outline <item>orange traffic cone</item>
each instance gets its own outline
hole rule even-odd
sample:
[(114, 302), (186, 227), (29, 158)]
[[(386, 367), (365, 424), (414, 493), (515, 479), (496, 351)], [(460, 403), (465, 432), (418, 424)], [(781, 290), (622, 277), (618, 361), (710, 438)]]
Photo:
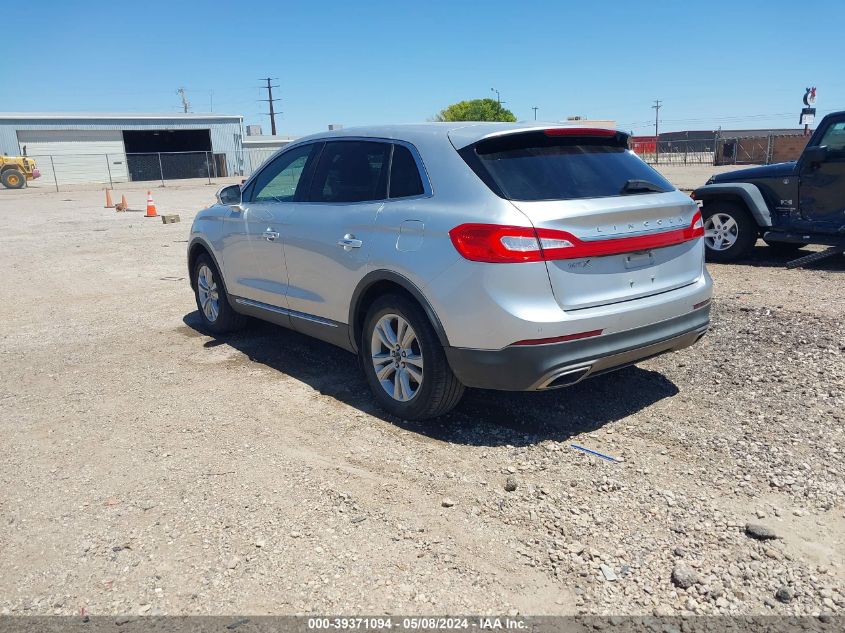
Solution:
[(145, 217), (157, 217), (157, 210), (150, 191), (148, 191), (146, 211)]
[(116, 211), (121, 212), (125, 212), (128, 208), (128, 203), (127, 203), (125, 195), (121, 195), (121, 202), (115, 205), (115, 207)]
[(105, 190), (105, 208), (114, 208), (114, 205), (112, 201), (111, 194), (111, 190), (107, 188)]

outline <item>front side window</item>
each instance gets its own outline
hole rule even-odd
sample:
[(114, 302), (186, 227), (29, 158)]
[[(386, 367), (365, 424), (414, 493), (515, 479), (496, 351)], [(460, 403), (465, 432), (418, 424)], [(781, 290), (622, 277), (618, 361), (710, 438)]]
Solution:
[(389, 198), (397, 198), (410, 197), (423, 195), (424, 190), (418, 167), (412, 153), (407, 147), (398, 144), (394, 146), (391, 166)]
[(368, 141), (334, 141), (326, 143), (314, 174), (308, 199), (312, 202), (342, 203), (384, 200), (387, 196), (387, 179), (390, 145), (385, 143)]
[(297, 193), (308, 161), (319, 145), (312, 143), (286, 151), (273, 160), (256, 178), (253, 188), (252, 202), (290, 202), (297, 199)]
[(827, 129), (822, 138), (819, 145), (828, 147), (829, 151), (839, 153), (845, 152), (845, 121), (833, 122)]

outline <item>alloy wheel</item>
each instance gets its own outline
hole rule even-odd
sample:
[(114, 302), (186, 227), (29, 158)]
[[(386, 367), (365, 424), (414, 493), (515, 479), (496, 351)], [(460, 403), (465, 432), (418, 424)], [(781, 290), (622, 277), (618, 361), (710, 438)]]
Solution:
[(219, 313), (219, 296), (218, 289), (211, 270), (205, 263), (198, 269), (197, 288), (201, 307), (206, 319), (213, 324), (217, 320)]
[(371, 339), (371, 354), (373, 366), (377, 378), (387, 394), (397, 401), (406, 402), (414, 398), (419, 391), (423, 381), (423, 357), (420, 343), (414, 330), (406, 319), (396, 314), (388, 314), (381, 317), (374, 327)]
[(729, 249), (736, 243), (739, 232), (739, 227), (735, 219), (726, 213), (715, 213), (707, 218), (704, 224), (705, 238), (706, 246), (712, 250), (717, 251), (724, 251)]

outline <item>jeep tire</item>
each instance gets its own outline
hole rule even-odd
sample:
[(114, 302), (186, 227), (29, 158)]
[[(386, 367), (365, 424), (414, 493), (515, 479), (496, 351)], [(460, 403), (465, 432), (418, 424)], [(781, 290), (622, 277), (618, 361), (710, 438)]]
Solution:
[(715, 200), (704, 204), (702, 211), (705, 233), (705, 254), (708, 261), (723, 263), (733, 262), (748, 256), (755, 244), (758, 237), (759, 229), (748, 211), (740, 204), (728, 201)]

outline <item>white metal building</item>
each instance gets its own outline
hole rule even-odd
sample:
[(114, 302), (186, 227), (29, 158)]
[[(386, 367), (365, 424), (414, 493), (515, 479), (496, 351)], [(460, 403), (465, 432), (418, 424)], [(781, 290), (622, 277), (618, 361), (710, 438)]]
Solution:
[(86, 182), (118, 182), (130, 180), (155, 180), (163, 175), (168, 179), (213, 176), (239, 175), (243, 173), (243, 118), (239, 115), (163, 113), (159, 114), (119, 113), (0, 113), (0, 153), (11, 155), (25, 154), (35, 159), (42, 174), (43, 182), (54, 182), (54, 176), (61, 183)]
[(248, 135), (243, 138), (243, 145), (244, 149), (268, 149), (277, 150), (295, 141), (298, 138), (293, 136), (269, 135)]
[(244, 157), (244, 167), (245, 173), (251, 173), (272, 156), (280, 149), (286, 146), (297, 139), (293, 136), (251, 135), (247, 134), (243, 139)]

